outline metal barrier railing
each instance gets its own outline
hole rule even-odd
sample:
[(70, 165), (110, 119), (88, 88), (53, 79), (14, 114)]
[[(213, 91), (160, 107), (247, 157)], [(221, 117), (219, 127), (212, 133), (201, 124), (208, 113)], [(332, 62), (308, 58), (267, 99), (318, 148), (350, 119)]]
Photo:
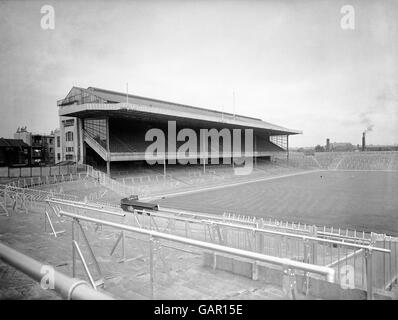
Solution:
[(86, 171), (86, 165), (82, 164), (76, 164), (72, 165), (63, 165), (45, 166), (23, 167), (0, 167), (0, 178), (17, 178), (39, 177), (52, 176), (56, 175), (58, 176), (62, 175), (75, 174)]
[[(370, 238), (365, 238), (363, 232), (358, 238), (350, 236), (339, 231), (336, 235), (333, 230), (317, 231), (315, 226), (306, 226), (297, 230), (292, 228), (282, 229), (287, 225), (279, 226), (262, 224), (251, 219), (245, 219), (241, 221), (235, 221), (227, 217), (169, 209), (160, 208), (160, 211), (147, 212), (142, 209), (128, 214), (134, 217), (133, 223), (141, 228), (160, 230), (163, 226), (163, 232), (183, 235), (187, 237), (225, 245), (231, 247), (263, 253), (274, 256), (292, 259), (314, 264), (332, 267), (336, 270), (336, 281), (340, 282), (344, 272), (350, 267), (354, 270), (355, 276), (352, 285), (356, 288), (366, 289), (371, 296), (374, 288), (383, 289), (395, 281), (398, 271), (397, 267), (396, 242), (391, 242), (382, 248)], [(54, 199), (48, 202), (60, 205), (68, 205), (83, 210), (87, 209), (101, 213), (109, 213), (115, 215), (116, 210), (122, 217), (127, 213), (118, 208), (112, 207), (111, 212), (107, 212), (102, 205), (90, 205), (83, 203), (78, 204), (72, 201), (67, 203), (61, 200)], [(381, 268), (384, 260), (385, 269)], [(340, 234), (341, 238), (336, 237)]]
[[(111, 300), (113, 298), (105, 293), (95, 290), (85, 281), (78, 279), (69, 277), (58, 271), (54, 268), (52, 268), (53, 272), (50, 272), (54, 279), (51, 279), (51, 283), (55, 287), (51, 288), (65, 299), (80, 300)], [(41, 282), (43, 278), (43, 270), (48, 270), (48, 266), (41, 263), (36, 260), (21, 253), (5, 245), (0, 243), (0, 259), (6, 263), (22, 272), (38, 282)]]
[[(315, 274), (325, 279), (331, 283), (334, 279), (335, 271), (331, 268), (323, 266), (318, 266), (307, 263), (296, 261), (290, 259), (271, 256), (256, 252), (233, 248), (222, 245), (196, 240), (170, 234), (147, 229), (139, 228), (106, 220), (94, 218), (65, 211), (61, 209), (59, 212), (60, 216), (68, 217), (72, 219), (72, 242), (74, 243), (72, 255), (74, 258), (77, 252), (83, 262), (84, 259), (78, 250), (78, 246), (74, 237), (74, 222), (78, 225), (91, 255), (95, 262), (96, 268), (101, 275), (99, 266), (96, 260), (92, 249), (91, 249), (86, 236), (80, 222), (87, 222), (92, 223), (98, 226), (106, 226), (123, 232), (127, 232), (148, 236), (150, 248), (149, 252), (150, 268), (151, 296), (153, 298), (153, 242), (163, 240), (186, 245), (219, 253), (221, 253), (250, 260), (254, 262), (270, 264), (281, 268), (287, 274), (292, 275), (292, 272), (301, 271), (307, 274)], [(87, 275), (90, 271), (85, 267)], [(114, 247), (119, 243), (117, 242)], [(93, 279), (93, 277), (88, 278)]]
[(71, 174), (65, 174), (48, 176), (40, 177), (42, 176), (34, 177), (30, 177), (18, 178), (15, 180), (6, 183), (4, 184), (12, 187), (31, 188), (31, 187), (44, 185), (76, 181), (86, 177), (86, 173), (78, 173), (74, 174), (70, 173)]
[[(62, 205), (71, 206), (71, 207), (85, 210), (96, 211), (100, 213), (104, 213), (106, 214), (124, 217), (127, 214), (119, 208), (111, 208), (107, 209), (103, 207), (99, 207), (96, 205), (88, 203), (64, 200), (55, 198), (52, 199), (50, 199), (47, 201), (49, 204)], [(57, 211), (60, 211), (60, 207), (59, 210)]]
[(97, 180), (99, 184), (104, 186), (121, 195), (129, 195), (133, 194), (133, 190), (132, 186), (127, 185), (123, 185), (123, 184), (111, 178), (106, 174), (103, 172), (96, 170), (92, 167), (91, 166), (87, 166), (87, 175)]
[[(342, 241), (327, 238), (331, 233), (334, 238), (338, 235), (333, 232), (325, 232), (313, 235), (295, 234), (290, 230), (283, 232), (276, 230), (268, 230), (250, 226), (254, 220), (246, 219), (240, 224), (235, 221), (225, 223), (229, 220), (222, 216), (217, 217), (207, 214), (184, 212), (172, 209), (167, 212), (153, 212), (150, 216), (142, 215), (141, 219), (146, 217), (173, 220), (183, 222), (185, 226), (194, 223), (208, 227), (208, 231), (205, 230), (205, 240), (215, 242), (217, 237), (211, 238), (211, 230), (214, 226), (223, 228), (224, 235), (218, 236), (218, 241), (223, 238), (222, 244), (235, 247), (234, 243), (229, 240), (234, 237), (225, 237), (226, 234), (232, 234), (233, 229), (245, 232), (246, 236), (245, 243), (249, 243), (248, 235), (252, 236), (252, 247), (242, 249), (256, 250), (260, 247), (256, 238), (259, 233), (274, 239), (275, 248), (279, 250), (267, 251), (269, 255), (294, 259), (295, 257), (287, 254), (286, 243), (288, 246), (288, 239), (294, 239), (302, 242), (303, 259), (300, 261), (320, 264), (337, 269), (337, 277), (340, 278), (340, 271), (343, 265), (353, 264), (354, 270), (361, 267), (362, 271), (361, 280), (362, 284), (361, 288), (365, 288), (371, 297), (373, 288), (387, 288), (397, 281), (397, 246), (396, 241), (391, 241), (392, 237), (385, 239), (377, 238), (366, 244), (348, 242), (352, 237), (338, 233), (343, 237)], [(92, 205), (84, 203), (78, 203), (73, 199), (48, 199), (56, 194), (34, 189), (30, 189), (38, 196), (29, 198), (29, 189), (2, 186), (5, 193), (0, 191), (0, 196), (7, 200), (7, 191), (11, 190), (10, 194), (24, 196), (32, 201), (45, 201), (69, 205), (83, 210), (88, 209), (102, 213), (110, 213), (116, 216), (124, 216), (126, 212), (114, 207), (108, 212), (102, 204), (98, 209), (98, 204)], [(328, 245), (331, 253), (329, 257), (333, 260), (328, 263), (323, 262), (325, 255), (319, 255), (318, 251), (323, 250), (325, 254)], [(384, 241), (384, 247), (380, 248), (375, 245), (375, 242)], [(363, 256), (363, 262), (356, 264), (355, 258)], [(263, 241), (262, 250), (267, 247), (267, 242)], [(391, 254), (386, 258), (385, 253)], [(283, 245), (286, 253), (283, 254)], [(65, 196), (63, 193), (57, 196)], [(140, 227), (145, 226), (141, 222)], [(14, 197), (15, 202), (19, 199)], [(315, 245), (312, 249), (310, 244)], [(380, 278), (379, 273), (384, 275)], [(307, 227), (303, 230), (311, 229)], [(341, 252), (345, 247), (345, 252)]]
[(45, 201), (54, 197), (64, 200), (73, 200), (75, 201), (79, 199), (78, 197), (70, 194), (60, 193), (51, 192), (38, 189), (34, 189), (17, 187), (4, 185), (0, 185), (0, 190), (2, 190), (6, 192), (25, 194), (26, 196), (30, 196), (30, 199), (37, 201)]
[[(373, 288), (381, 289), (390, 288), (397, 283), (398, 267), (398, 261), (397, 248), (398, 238), (374, 233), (357, 232), (356, 230), (352, 230), (329, 227), (318, 227), (311, 225), (284, 222), (276, 220), (250, 217), (238, 215), (224, 214), (223, 218), (219, 217), (211, 219), (218, 221), (228, 221), (237, 224), (265, 229), (269, 229), (291, 233), (295, 233), (315, 237), (318, 239), (326, 239), (339, 241), (342, 245), (335, 243), (318, 241), (313, 249), (309, 251), (305, 249), (305, 242), (296, 237), (294, 241), (285, 240), (280, 236), (272, 238), (268, 236), (265, 246), (269, 249), (268, 253), (276, 255), (281, 255), (290, 254), (290, 257), (296, 257), (301, 256), (301, 260), (305, 259), (305, 253), (309, 252), (310, 256), (310, 261), (322, 265), (331, 266), (335, 268), (337, 272), (337, 280), (344, 276), (344, 272), (351, 268), (353, 277), (353, 284), (355, 288), (367, 289), (368, 285), (367, 280), (369, 278)], [(347, 246), (347, 242), (368, 247), (372, 257), (366, 250)], [(372, 276), (367, 276), (367, 271), (366, 264), (368, 259), (372, 260)], [(183, 212), (182, 214), (186, 216), (195, 216), (197, 213)], [(377, 247), (386, 249), (390, 251), (384, 251), (372, 250)], [(243, 246), (247, 245), (249, 241), (243, 237)], [(170, 210), (166, 210), (177, 214), (180, 211), (174, 209)], [(229, 245), (242, 245), (234, 241)], [(236, 231), (234, 236), (239, 238), (239, 231)], [(299, 245), (298, 241), (302, 242), (301, 249)]]
[(78, 197), (72, 195), (50, 192), (45, 191), (37, 189), (22, 188), (4, 185), (0, 185), (0, 208), (4, 211), (0, 213), (0, 214), (9, 216), (9, 212), (8, 208), (10, 207), (14, 210), (21, 210), (28, 214), (28, 207), (31, 207), (33, 203), (38, 202), (45, 202), (55, 196), (60, 199), (67, 200), (78, 200)]

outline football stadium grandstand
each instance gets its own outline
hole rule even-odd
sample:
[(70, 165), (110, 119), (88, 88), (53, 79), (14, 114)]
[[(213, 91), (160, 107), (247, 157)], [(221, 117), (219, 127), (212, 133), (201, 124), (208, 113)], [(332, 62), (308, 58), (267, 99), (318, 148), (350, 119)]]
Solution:
[[(287, 129), (255, 118), (216, 111), (121, 93), (92, 87), (84, 88), (73, 87), (64, 99), (58, 101), (59, 111), (60, 116), (74, 117), (78, 119), (78, 162), (100, 167), (106, 167), (107, 174), (111, 174), (113, 165), (121, 162), (146, 161), (146, 151), (151, 142), (145, 140), (145, 135), (151, 128), (157, 128), (167, 133), (166, 140), (173, 139), (176, 144), (175, 149), (170, 148), (168, 143), (161, 157), (167, 160), (164, 164), (171, 163), (177, 159), (194, 158), (203, 162), (209, 162), (210, 157), (227, 158), (232, 158), (232, 147), (225, 151), (221, 143), (217, 154), (213, 155), (211, 143), (206, 143), (205, 147), (197, 140), (197, 152), (187, 155), (176, 152), (185, 141), (178, 141), (175, 136), (181, 129), (188, 128), (195, 132), (196, 137), (200, 137), (200, 129), (230, 130), (235, 129), (253, 129), (253, 154), (255, 158), (270, 158), (277, 154), (288, 154), (288, 136), (302, 133), (297, 130)], [(240, 138), (239, 148), (244, 151), (246, 139)], [(170, 132), (169, 124), (174, 121), (176, 125), (175, 133)]]
[[(397, 299), (398, 261), (398, 200), (395, 194), (398, 187), (398, 152), (322, 152), (310, 154), (289, 151), (289, 136), (301, 133), (252, 118), (93, 88), (84, 89), (73, 87), (67, 96), (58, 102), (60, 116), (76, 117), (78, 129), (78, 163), (67, 166), (0, 170), (0, 270), (17, 267), (22, 273), (13, 277), (0, 278), (0, 298), (101, 299)], [(150, 142), (144, 140), (147, 129), (158, 128), (169, 133), (168, 121), (177, 121), (177, 131), (188, 127), (198, 134), (200, 129), (253, 129), (254, 148), (248, 156), (253, 158), (253, 170), (245, 175), (236, 175), (234, 163), (211, 163), (211, 149), (200, 150), (192, 157), (198, 160), (196, 164), (184, 165), (178, 164), (176, 151), (166, 147), (160, 164), (152, 165), (146, 163), (145, 152)], [(55, 268), (59, 286), (52, 291), (43, 290), (23, 273), (40, 283), (40, 267), (50, 265)], [(221, 147), (218, 157), (230, 158), (236, 155)], [(183, 143), (177, 141), (176, 150)]]

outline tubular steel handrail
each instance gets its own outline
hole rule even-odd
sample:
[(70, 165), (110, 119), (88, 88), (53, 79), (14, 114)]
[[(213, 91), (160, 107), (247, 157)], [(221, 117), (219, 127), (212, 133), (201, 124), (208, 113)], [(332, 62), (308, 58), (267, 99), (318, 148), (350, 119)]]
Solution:
[(262, 229), (258, 228), (254, 228), (242, 225), (239, 225), (228, 223), (201, 220), (204, 222), (222, 226), (228, 226), (234, 228), (247, 230), (247, 231), (263, 233), (289, 237), (296, 238), (303, 240), (303, 241), (308, 240), (324, 243), (343, 246), (351, 248), (360, 249), (371, 250), (390, 254), (391, 250), (377, 247), (370, 245), (364, 245), (351, 243), (347, 242), (321, 238), (317, 237), (298, 234), (282, 232), (278, 231)]
[[(95, 290), (85, 281), (75, 278), (71, 278), (58, 271), (53, 268), (53, 282), (54, 286), (53, 290), (66, 299), (79, 300), (113, 300), (113, 298), (105, 293)], [(44, 267), (49, 267), (32, 258), (17, 251), (5, 245), (0, 243), (0, 259), (15, 268), (19, 270), (33, 279), (38, 282), (41, 282), (45, 273), (43, 274)]]
[[(166, 218), (171, 218), (173, 217), (179, 220), (186, 220), (190, 222), (196, 221), (199, 223), (203, 223), (224, 226), (239, 229), (248, 230), (246, 231), (289, 237), (299, 239), (304, 241), (306, 240), (315, 241), (319, 243), (325, 243), (333, 245), (338, 245), (344, 247), (355, 249), (371, 250), (390, 254), (391, 250), (377, 247), (370, 245), (366, 245), (358, 244), (342, 241), (340, 241), (311, 236), (294, 233), (284, 232), (266, 229), (259, 228), (255, 228), (239, 224), (228, 223), (202, 219), (198, 220), (187, 219), (183, 217), (179, 216), (176, 217), (172, 216), (163, 216), (161, 211), (156, 212), (151, 212), (153, 215)], [(117, 215), (124, 216), (126, 213), (119, 213), (114, 211), (110, 211), (100, 208), (81, 203), (82, 204), (61, 200), (56, 199), (52, 199), (47, 202), (62, 204), (67, 205), (78, 208), (91, 210), (109, 214), (113, 215)], [(203, 216), (210, 217), (209, 215), (202, 215)], [(145, 211), (143, 210), (136, 210), (139, 211)], [(198, 215), (199, 218), (201, 215)]]
[(6, 185), (0, 185), (0, 189), (5, 191), (8, 192), (21, 194), (30, 195), (37, 195), (44, 196), (48, 198), (51, 198), (55, 196), (60, 197), (63, 201), (65, 197), (65, 201), (66, 200), (71, 200), (69, 201), (78, 200), (78, 197), (73, 195), (67, 194), (56, 193), (38, 189), (25, 188), (17, 187)]
[[(220, 216), (184, 210), (165, 207), (159, 207), (159, 211), (169, 212), (175, 214), (179, 216), (183, 215), (188, 216), (209, 218), (213, 220), (219, 220), (224, 222), (227, 220), (231, 221), (236, 222), (240, 225), (240, 224), (249, 225), (256, 225), (259, 223), (256, 221), (248, 221), (236, 219), (232, 217), (224, 216)], [(339, 238), (344, 239), (348, 241), (355, 242), (369, 242), (372, 240), (365, 238), (361, 238), (357, 237), (347, 236), (343, 234), (338, 234), (324, 231), (317, 229), (317, 235), (326, 237), (331, 238)], [(291, 227), (287, 227), (282, 225), (266, 223), (268, 222), (264, 220), (264, 226), (277, 228), (294, 231), (295, 233), (300, 232), (309, 234), (311, 232), (307, 229), (299, 229)]]
[(275, 257), (267, 255), (234, 248), (192, 239), (151, 230), (138, 228), (117, 223), (66, 212), (62, 210), (58, 214), (77, 220), (80, 220), (114, 228), (119, 230), (137, 233), (147, 235), (153, 238), (155, 238), (172, 241), (201, 248), (233, 255), (262, 262), (299, 270), (306, 272), (318, 274), (325, 277), (329, 282), (333, 282), (334, 280), (335, 271), (331, 268), (309, 264), (284, 258)]
[(120, 212), (107, 210), (103, 208), (97, 207), (93, 205), (88, 204), (81, 202), (76, 202), (65, 200), (67, 201), (60, 199), (50, 199), (46, 201), (49, 203), (61, 204), (62, 205), (74, 207), (76, 208), (99, 212), (122, 217), (126, 215), (125, 212)]
[[(162, 218), (201, 224), (210, 226), (213, 225), (222, 227), (223, 226), (247, 231), (252, 234), (260, 234), (278, 236), (282, 238), (291, 238), (303, 241), (305, 243), (327, 244), (336, 247), (340, 247), (354, 250), (356, 254), (363, 252), (366, 268), (366, 286), (367, 294), (369, 299), (373, 298), (373, 293), (372, 252), (377, 252), (389, 255), (392, 254), (390, 249), (382, 248), (375, 246), (373, 242), (367, 243), (353, 243), (349, 241), (342, 240), (326, 239), (322, 237), (323, 235), (316, 232), (313, 234), (299, 234), (290, 232), (264, 229), (257, 227), (251, 227), (236, 223), (227, 223), (215, 220), (203, 219), (204, 215), (200, 215), (195, 218), (191, 218), (196, 215), (177, 215), (179, 214), (170, 215), (171, 212), (154, 211), (148, 212), (144, 210), (135, 210), (136, 212), (140, 211), (143, 213), (145, 212), (152, 216)], [(325, 266), (332, 268), (339, 264), (344, 260), (338, 260), (334, 264)], [(69, 205), (74, 206), (72, 200)], [(102, 212), (101, 208), (96, 211)], [(185, 239), (189, 239), (186, 234)], [(149, 230), (147, 229), (142, 229), (140, 225), (141, 230)], [(58, 202), (62, 204), (62, 200)], [(85, 208), (83, 204), (81, 208)], [(339, 267), (337, 272), (340, 272)], [(317, 237), (318, 234), (321, 237)], [(352, 256), (348, 256), (347, 259)], [(339, 281), (339, 275), (337, 279)]]

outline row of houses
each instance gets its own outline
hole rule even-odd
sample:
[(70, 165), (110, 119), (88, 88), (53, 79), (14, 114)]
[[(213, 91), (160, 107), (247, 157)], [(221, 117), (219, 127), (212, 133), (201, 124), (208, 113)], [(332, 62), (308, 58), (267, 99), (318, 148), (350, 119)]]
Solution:
[(76, 119), (69, 117), (60, 117), (60, 128), (53, 131), (49, 134), (39, 134), (28, 131), (27, 127), (19, 127), (14, 134), (13, 139), (9, 138), (0, 138), (0, 166), (7, 166), (11, 167), (20, 166), (36, 166), (51, 165), (65, 163), (71, 163), (76, 162), (77, 142), (77, 136)]

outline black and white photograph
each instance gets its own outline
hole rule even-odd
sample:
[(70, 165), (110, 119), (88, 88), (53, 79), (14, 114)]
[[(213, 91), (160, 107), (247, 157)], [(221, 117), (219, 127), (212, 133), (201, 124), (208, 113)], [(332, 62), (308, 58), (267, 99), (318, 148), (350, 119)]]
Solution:
[(184, 0), (95, 0), (0, 0), (0, 305), (6, 300), (95, 300), (128, 300), (156, 319), (254, 318), (250, 303), (281, 300), (398, 300), (398, 1), (394, 0)]

